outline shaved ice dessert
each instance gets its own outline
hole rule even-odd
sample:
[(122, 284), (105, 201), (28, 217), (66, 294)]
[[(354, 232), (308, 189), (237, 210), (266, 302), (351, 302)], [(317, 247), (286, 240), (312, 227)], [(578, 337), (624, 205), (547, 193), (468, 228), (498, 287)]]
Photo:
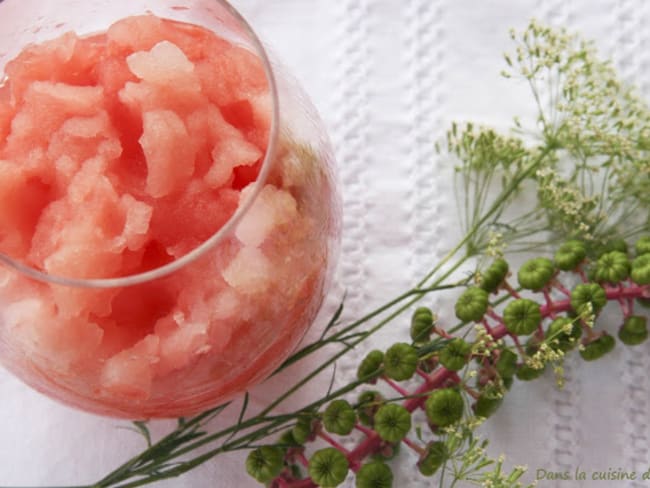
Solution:
[(5, 365), (33, 387), (68, 404), (100, 414), (131, 418), (169, 417), (193, 414), (226, 400), (268, 376), (295, 347), (319, 309), (332, 260), (332, 244), (338, 237), (338, 210), (327, 149), (309, 146), (284, 129), (272, 147), (273, 89), (259, 55), (196, 25), (146, 15), (122, 19), (102, 33), (82, 37), (70, 31), (51, 41), (29, 45), (3, 67), (6, 77), (0, 85), (0, 250), (9, 264), (0, 268), (0, 357)]

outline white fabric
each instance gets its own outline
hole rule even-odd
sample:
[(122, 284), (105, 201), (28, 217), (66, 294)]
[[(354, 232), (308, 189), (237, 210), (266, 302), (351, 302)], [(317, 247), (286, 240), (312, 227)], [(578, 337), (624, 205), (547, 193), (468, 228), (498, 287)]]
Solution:
[[(650, 95), (650, 1), (634, 0), (234, 0), (235, 4), (301, 81), (325, 119), (337, 152), (345, 204), (345, 226), (338, 281), (325, 314), (330, 314), (343, 289), (347, 290), (345, 317), (357, 317), (415, 283), (459, 238), (449, 161), (434, 152), (434, 142), (440, 139), (451, 120), (473, 120), (505, 128), (513, 115), (532, 109), (526, 88), (500, 78), (503, 51), (509, 46), (508, 28), (523, 28), (531, 17), (578, 30), (595, 39), (602, 52), (613, 57), (625, 76), (641, 85), (645, 95)], [(518, 385), (483, 431), (492, 441), (490, 452), (507, 454), (509, 463), (530, 465), (529, 479), (541, 468), (553, 471), (582, 469), (587, 472), (617, 468), (643, 473), (650, 466), (648, 418), (650, 414), (650, 347), (644, 346), (631, 352), (620, 346), (609, 358), (589, 366), (572, 360), (567, 367), (568, 384), (564, 391), (556, 390), (551, 376), (528, 385)], [(142, 438), (124, 429), (129, 423), (100, 418), (70, 410), (30, 390), (4, 371), (0, 371), (0, 486), (33, 486), (82, 484), (94, 481), (143, 447)], [(155, 485), (182, 488), (221, 488), (258, 486), (244, 474), (243, 455), (231, 455), (216, 459), (180, 479)], [(398, 465), (396, 486), (434, 486), (415, 473), (412, 456), (404, 451)], [(588, 481), (541, 482), (542, 487), (642, 487), (648, 483)], [(375, 348), (405, 337), (407, 319), (402, 319), (372, 340)], [(339, 362), (337, 385), (352, 377), (362, 349)], [(443, 321), (451, 318), (449, 295), (425, 302), (438, 310)], [(257, 405), (281, 389), (286, 377), (253, 393)], [(295, 402), (316, 398), (328, 384), (326, 374)], [(151, 428), (159, 435), (169, 430), (175, 422), (155, 422)]]

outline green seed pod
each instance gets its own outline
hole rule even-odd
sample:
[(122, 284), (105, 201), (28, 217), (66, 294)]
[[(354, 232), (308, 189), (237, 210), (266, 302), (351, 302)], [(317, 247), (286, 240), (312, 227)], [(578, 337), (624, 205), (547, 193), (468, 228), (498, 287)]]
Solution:
[(507, 276), (509, 269), (508, 263), (502, 259), (496, 259), (482, 274), (481, 288), (489, 293), (497, 291), (504, 281)]
[[(551, 340), (551, 347), (554, 349), (566, 352), (576, 347), (582, 334), (582, 327), (575, 323), (570, 318), (562, 317), (554, 320), (549, 326), (544, 337)], [(572, 331), (568, 334), (563, 330), (570, 325)], [(557, 344), (553, 342), (557, 340)]]
[(282, 434), (278, 440), (278, 444), (283, 447), (297, 447), (301, 445), (295, 439), (293, 435), (292, 430), (287, 430)]
[(541, 322), (542, 318), (540, 305), (532, 300), (523, 298), (512, 301), (506, 307), (503, 314), (503, 322), (508, 331), (517, 335), (527, 335), (535, 331)]
[(581, 315), (587, 311), (587, 306), (591, 305), (592, 312), (597, 315), (607, 302), (606, 294), (604, 289), (600, 285), (592, 283), (579, 284), (572, 290), (571, 295), (570, 302), (573, 309), (577, 314)]
[(615, 251), (621, 252), (627, 254), (628, 252), (628, 246), (626, 241), (622, 239), (613, 239), (615, 240), (608, 241), (605, 245), (602, 253), (601, 254), (610, 252)]
[(646, 235), (641, 237), (636, 241), (635, 246), (635, 252), (636, 256), (641, 256), (641, 255), (650, 253), (650, 235)]
[(530, 381), (535, 379), (539, 377), (545, 372), (546, 366), (543, 367), (545, 368), (539, 369), (532, 368), (526, 364), (522, 364), (518, 369), (516, 375), (517, 378), (522, 381)]
[(343, 483), (347, 476), (349, 469), (349, 463), (345, 455), (335, 448), (330, 447), (319, 450), (314, 453), (309, 460), (308, 467), (308, 472), (313, 482), (322, 487), (336, 487)]
[(380, 407), (384, 403), (384, 398), (381, 393), (375, 390), (368, 390), (361, 393), (358, 398), (357, 409), (360, 422), (367, 426), (372, 426), (375, 414)]
[(399, 404), (384, 404), (376, 413), (374, 419), (374, 426), (375, 430), (383, 440), (393, 443), (399, 442), (407, 435), (411, 428), (411, 413)]
[(453, 388), (438, 389), (430, 394), (425, 403), (425, 409), (428, 420), (432, 423), (440, 427), (445, 427), (461, 420), (464, 408), (464, 401), (462, 396), (458, 390)]
[(619, 330), (618, 337), (623, 343), (629, 346), (638, 345), (644, 342), (648, 337), (647, 318), (642, 316), (629, 316), (624, 322)]
[(435, 442), (429, 443), (425, 452), (418, 462), (418, 468), (421, 474), (428, 477), (432, 476), (436, 473), (449, 457), (448, 449), (443, 441), (436, 441)]
[(597, 282), (618, 283), (628, 278), (630, 270), (630, 264), (626, 254), (618, 251), (611, 251), (600, 256), (593, 270), (593, 277)]
[(278, 476), (284, 467), (285, 450), (275, 446), (262, 446), (250, 452), (245, 463), (247, 473), (259, 482), (265, 484), (270, 482)]
[(480, 288), (474, 287), (467, 289), (459, 298), (455, 305), (455, 313), (457, 318), (464, 322), (480, 321), (486, 312), (489, 304), (488, 297), (488, 292)]
[(310, 416), (301, 416), (297, 421), (296, 425), (292, 428), (291, 433), (294, 439), (298, 444), (302, 445), (313, 437), (314, 433), (314, 418)]
[(363, 465), (356, 474), (355, 487), (358, 488), (392, 488), (393, 484), (393, 473), (389, 466), (383, 462), (379, 461), (375, 461)]
[(439, 358), (440, 363), (446, 368), (453, 371), (457, 371), (463, 368), (467, 364), (472, 348), (472, 346), (461, 338), (457, 338), (452, 340), (440, 351)]
[(550, 281), (555, 273), (555, 269), (552, 261), (546, 258), (541, 257), (532, 259), (523, 264), (517, 275), (519, 283), (523, 288), (535, 291), (538, 291), (544, 288)]
[(514, 352), (509, 349), (502, 349), (500, 353), (499, 357), (495, 365), (497, 371), (502, 379), (508, 378), (512, 378), (515, 374), (517, 369), (517, 360), (518, 356)]
[(635, 258), (632, 263), (631, 270), (630, 274), (632, 279), (636, 284), (641, 285), (646, 285), (650, 284), (650, 252), (642, 255)]
[(476, 416), (486, 418), (490, 417), (501, 405), (503, 401), (503, 397), (495, 398), (485, 394), (481, 394), (473, 406), (473, 409)]
[(614, 349), (616, 343), (614, 338), (608, 334), (604, 334), (599, 338), (585, 346), (580, 352), (580, 356), (586, 361), (593, 361), (599, 359)]
[(585, 244), (583, 242), (575, 240), (570, 240), (560, 246), (554, 256), (555, 263), (560, 270), (567, 271), (575, 270), (586, 257), (587, 251)]
[[(384, 358), (384, 352), (377, 350), (373, 350), (367, 354), (360, 364), (357, 370), (357, 379), (361, 380), (378, 372), (382, 365)], [(373, 382), (375, 380), (369, 380), (369, 382)]]
[(429, 308), (421, 307), (416, 309), (412, 317), (410, 329), (410, 336), (414, 343), (420, 343), (428, 341), (433, 330), (434, 326), (434, 320), (432, 311)]
[(419, 359), (416, 349), (410, 345), (405, 343), (396, 343), (387, 350), (384, 359), (384, 367), (385, 373), (388, 377), (397, 381), (401, 381), (410, 379), (416, 371)]
[(357, 419), (355, 411), (346, 400), (339, 399), (331, 402), (323, 413), (323, 425), (328, 432), (340, 435), (348, 435), (353, 429)]

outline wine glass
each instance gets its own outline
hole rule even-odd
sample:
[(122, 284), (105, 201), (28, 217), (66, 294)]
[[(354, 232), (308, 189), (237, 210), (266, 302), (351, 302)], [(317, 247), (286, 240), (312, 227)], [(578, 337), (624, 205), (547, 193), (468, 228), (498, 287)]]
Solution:
[(103, 415), (135, 419), (188, 416), (228, 400), (268, 377), (292, 352), (316, 316), (331, 278), (340, 236), (340, 201), (335, 182), (333, 153), (319, 116), (301, 89), (280, 64), (273, 61), (246, 21), (224, 0), (181, 0), (150, 2), (135, 0), (63, 0), (55, 3), (36, 0), (4, 0), (0, 2), (0, 150), (0, 360), (23, 381), (47, 395), (69, 405)]

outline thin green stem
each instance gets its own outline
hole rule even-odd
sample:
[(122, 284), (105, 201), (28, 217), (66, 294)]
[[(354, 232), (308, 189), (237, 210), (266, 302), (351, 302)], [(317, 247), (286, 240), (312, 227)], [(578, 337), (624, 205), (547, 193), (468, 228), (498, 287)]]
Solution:
[(337, 343), (350, 332), (355, 329), (385, 312), (410, 297), (416, 296), (420, 297), (431, 292), (455, 288), (460, 284), (458, 284), (432, 286), (424, 288), (420, 287), (411, 289), (369, 313), (345, 327), (338, 330), (333, 334), (321, 340), (308, 345), (301, 349), (284, 362), (276, 373), (284, 369), (290, 365), (326, 346), (330, 344)]
[[(423, 286), (461, 250), (488, 220), (494, 216), (501, 208), (506, 201), (516, 192), (523, 181), (532, 175), (550, 152), (550, 148), (544, 147), (538, 157), (516, 176), (512, 180), (500, 194), (483, 216), (475, 222), (472, 227), (455, 247), (445, 255), (442, 259), (417, 285), (419, 287)], [(470, 257), (466, 255), (463, 259)]]

